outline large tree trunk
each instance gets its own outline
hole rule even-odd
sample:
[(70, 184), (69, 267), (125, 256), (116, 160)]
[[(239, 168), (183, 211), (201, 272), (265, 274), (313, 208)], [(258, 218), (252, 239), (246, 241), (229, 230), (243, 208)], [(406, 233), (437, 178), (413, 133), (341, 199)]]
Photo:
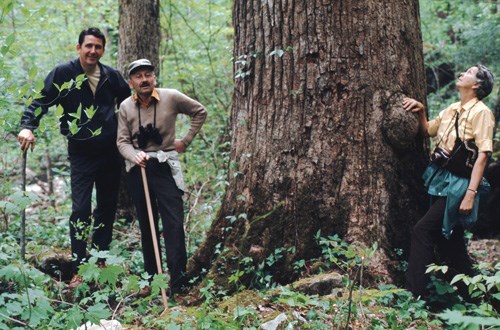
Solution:
[(380, 275), (394, 275), (395, 249), (408, 247), (410, 226), (421, 216), (427, 202), (420, 177), (427, 162), (423, 138), (418, 135), (418, 122), (414, 115), (405, 112), (401, 106), (402, 95), (407, 95), (421, 100), (425, 100), (425, 80), (417, 0), (367, 1), (354, 0), (342, 1), (296, 0), (246, 1), (238, 0), (234, 2), (233, 19), (235, 30), (235, 84), (232, 114), (232, 164), (229, 175), (229, 185), (222, 207), (203, 244), (190, 261), (189, 269), (194, 274), (206, 269), (222, 275), (222, 285), (242, 257), (249, 256), (258, 264), (280, 247), (290, 248), (283, 258), (270, 269), (276, 280), (285, 283), (294, 279), (292, 263), (297, 260), (314, 258), (321, 254), (314, 236), (320, 229), (322, 236), (338, 234), (347, 241), (368, 245), (377, 242), (380, 248), (375, 264)]
[[(141, 1), (119, 0), (119, 31), (118, 54), (118, 68), (127, 80), (126, 72), (129, 63), (140, 58), (145, 58), (149, 59), (156, 69), (156, 73), (159, 74), (159, 57), (160, 33), (159, 0), (145, 0)], [(119, 203), (117, 214), (118, 218), (132, 219), (135, 213), (131, 199), (127, 191), (127, 186), (125, 180), (125, 168), (123, 165), (122, 170), (122, 179), (120, 187)]]

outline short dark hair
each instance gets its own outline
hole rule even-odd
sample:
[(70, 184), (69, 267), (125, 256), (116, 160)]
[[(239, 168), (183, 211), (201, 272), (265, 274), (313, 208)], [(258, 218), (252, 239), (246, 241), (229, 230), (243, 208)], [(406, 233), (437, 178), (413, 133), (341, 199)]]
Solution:
[(80, 33), (78, 41), (79, 45), (82, 45), (84, 41), (85, 36), (90, 35), (92, 35), (102, 40), (103, 46), (105, 49), (106, 40), (105, 36), (101, 31), (99, 28), (93, 27), (91, 27), (84, 30)]
[(476, 74), (477, 81), (479, 84), (479, 88), (476, 89), (476, 95), (479, 100), (481, 100), (486, 97), (491, 93), (493, 86), (494, 82), (494, 78), (492, 73), (486, 66), (479, 64), (475, 65), (478, 69), (478, 70)]

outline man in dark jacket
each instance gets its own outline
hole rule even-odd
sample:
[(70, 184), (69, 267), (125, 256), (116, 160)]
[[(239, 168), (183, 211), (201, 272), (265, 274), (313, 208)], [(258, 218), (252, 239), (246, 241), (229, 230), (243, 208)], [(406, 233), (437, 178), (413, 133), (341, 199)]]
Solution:
[(99, 250), (108, 250), (112, 237), (112, 229), (116, 211), (120, 178), (121, 158), (116, 146), (117, 122), (115, 112), (122, 101), (130, 95), (130, 88), (118, 71), (99, 62), (105, 50), (105, 36), (98, 28), (89, 28), (80, 33), (76, 48), (80, 58), (57, 66), (49, 73), (45, 80), (41, 98), (34, 100), (24, 112), (21, 121), (21, 130), (18, 136), (22, 151), (35, 147), (35, 139), (33, 132), (38, 126), (41, 118), (51, 106), (60, 106), (62, 113), (58, 111), (61, 133), (68, 138), (68, 158), (70, 162), (72, 202), (72, 213), (70, 217), (70, 234), (73, 259), (73, 277), (70, 283), (70, 289), (78, 286), (83, 281), (77, 273), (79, 265), (86, 256), (86, 243), (91, 223), (91, 200), (94, 183), (96, 188), (96, 207), (93, 213), (94, 219), (94, 229), (92, 237), (92, 245)]

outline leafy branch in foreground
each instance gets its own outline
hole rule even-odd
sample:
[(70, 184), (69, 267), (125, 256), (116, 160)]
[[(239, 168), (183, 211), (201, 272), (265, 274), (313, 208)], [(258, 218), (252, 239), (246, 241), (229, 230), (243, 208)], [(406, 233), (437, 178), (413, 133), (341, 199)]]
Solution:
[[(56, 106), (55, 114), (59, 120), (66, 120), (69, 132), (69, 136), (73, 137), (77, 135), (83, 127), (84, 128), (91, 121), (97, 111), (92, 104), (89, 108), (82, 109), (82, 105), (80, 104), (75, 112), (64, 113), (64, 108), (60, 104)], [(56, 100), (68, 96), (71, 91), (81, 89), (82, 84), (89, 78), (84, 74), (80, 74), (74, 79), (67, 81), (60, 85), (54, 83), (54, 85), (58, 91), (58, 95), (47, 103), (41, 103), (37, 101), (40, 106), (48, 105), (54, 102)], [(102, 128), (99, 128), (94, 131), (88, 128), (87, 128), (90, 132), (92, 137), (100, 134)], [(44, 97), (40, 91), (42, 89), (36, 89), (38, 90), (35, 94), (34, 99), (39, 100)], [(35, 117), (39, 117), (42, 113), (42, 108), (38, 107), (35, 111)], [(32, 101), (30, 97), (30, 102)]]

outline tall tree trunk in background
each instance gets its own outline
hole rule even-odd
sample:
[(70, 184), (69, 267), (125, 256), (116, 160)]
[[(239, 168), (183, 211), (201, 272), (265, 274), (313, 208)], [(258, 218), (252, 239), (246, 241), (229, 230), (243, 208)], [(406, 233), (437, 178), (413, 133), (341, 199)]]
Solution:
[(118, 67), (121, 72), (125, 74), (126, 68), (130, 62), (140, 58), (148, 58), (157, 70), (159, 67), (160, 26), (160, 11), (159, 0), (145, 0), (139, 1), (119, 0), (119, 32), (118, 55)]
[(396, 264), (395, 249), (408, 248), (410, 227), (421, 217), (427, 202), (421, 179), (427, 160), (424, 140), (418, 133), (418, 123), (415, 116), (404, 111), (401, 105), (403, 95), (425, 100), (425, 82), (418, 0), (366, 1), (350, 0), (338, 1), (298, 0), (250, 1), (236, 0), (233, 7), (235, 76), (232, 116), (232, 147), (228, 189), (219, 214), (207, 235), (207, 239), (190, 261), (189, 270), (193, 275), (209, 268), (213, 275), (221, 274), (221, 285), (234, 270), (240, 258), (250, 256), (257, 265), (279, 248), (295, 247), (269, 269), (277, 281), (284, 283), (294, 280), (293, 261), (317, 257), (321, 253), (314, 236), (320, 229), (322, 236), (337, 234), (348, 242), (369, 245), (377, 241), (380, 248), (372, 263), (373, 271), (389, 280), (395, 273)]
[[(158, 75), (159, 61), (160, 31), (160, 15), (159, 0), (145, 0), (139, 1), (119, 0), (119, 31), (118, 54), (118, 68), (127, 80), (126, 70), (129, 63), (137, 59), (144, 58), (148, 58), (155, 67)], [(123, 166), (117, 217), (132, 219), (134, 212), (133, 205), (127, 191), (127, 187), (125, 179), (125, 170)]]

